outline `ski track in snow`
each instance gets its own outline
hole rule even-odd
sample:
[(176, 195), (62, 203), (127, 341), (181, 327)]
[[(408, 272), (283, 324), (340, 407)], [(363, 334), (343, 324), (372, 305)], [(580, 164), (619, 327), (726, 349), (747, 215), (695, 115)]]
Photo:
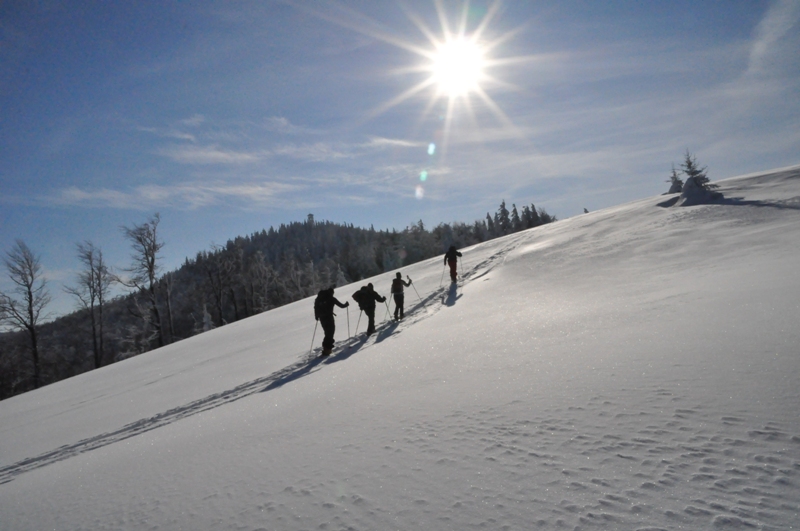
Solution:
[[(19, 462), (0, 468), (0, 484), (8, 483), (22, 474), (156, 429), (194, 415), (199, 414), (257, 393), (269, 391), (316, 371), (323, 365), (345, 360), (354, 354), (386, 339), (406, 327), (430, 317), (439, 311), (443, 305), (452, 306), (455, 302), (457, 290), (477, 273), (477, 279), (492, 270), (516, 245), (512, 243), (505, 246), (489, 258), (465, 272), (457, 285), (441, 286), (425, 298), (421, 298), (406, 311), (404, 319), (400, 322), (386, 321), (375, 327), (377, 332), (368, 338), (363, 334), (336, 343), (336, 354), (326, 358), (320, 357), (318, 348), (312, 352), (302, 354), (297, 362), (266, 376), (244, 383), (229, 390), (214, 394), (153, 416), (128, 424), (115, 431), (100, 434)], [(379, 314), (380, 305), (376, 310), (376, 318)]]

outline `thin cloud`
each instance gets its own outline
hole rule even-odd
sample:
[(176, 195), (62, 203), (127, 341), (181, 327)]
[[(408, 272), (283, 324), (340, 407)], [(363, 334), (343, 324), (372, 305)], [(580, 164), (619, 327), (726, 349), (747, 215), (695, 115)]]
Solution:
[(264, 126), (268, 131), (291, 135), (310, 134), (320, 134), (321, 131), (293, 124), (290, 120), (284, 117), (277, 116), (273, 116), (266, 119)]
[(197, 127), (203, 124), (206, 120), (204, 116), (199, 114), (196, 114), (191, 117), (183, 120), (182, 119), (180, 123), (186, 126), (191, 127)]
[(428, 144), (424, 142), (404, 140), (373, 136), (365, 143), (361, 144), (361, 147), (368, 148), (376, 148), (380, 149), (390, 147), (417, 148), (426, 147)]
[(787, 48), (781, 46), (781, 41), (789, 35), (792, 29), (796, 27), (800, 18), (800, 3), (795, 0), (778, 0), (770, 8), (756, 29), (756, 36), (751, 49), (748, 73), (753, 74), (761, 73), (775, 67), (775, 59), (782, 64), (783, 58), (779, 56), (787, 52), (796, 59), (797, 49), (796, 42)]
[(153, 127), (147, 127), (141, 126), (136, 129), (162, 138), (168, 138), (188, 141), (194, 143), (197, 141), (196, 136), (192, 134), (173, 129), (165, 129)]
[(265, 154), (262, 152), (252, 152), (229, 150), (221, 148), (217, 146), (176, 146), (159, 150), (158, 153), (175, 161), (180, 163), (197, 165), (214, 164), (241, 164), (258, 162), (264, 158)]
[(352, 158), (353, 154), (336, 149), (330, 144), (319, 142), (319, 143), (299, 145), (288, 144), (280, 146), (271, 150), (272, 155), (288, 157), (296, 159), (314, 162), (320, 162), (341, 159)]
[(284, 200), (283, 195), (301, 190), (306, 187), (294, 184), (275, 182), (247, 183), (188, 183), (168, 186), (156, 185), (143, 185), (127, 190), (114, 190), (110, 189), (88, 190), (72, 187), (61, 190), (52, 195), (41, 197), (40, 201), (51, 205), (96, 208), (110, 208), (132, 210), (149, 210), (162, 207), (175, 207), (189, 210), (208, 206), (233, 202), (245, 205), (280, 205)]

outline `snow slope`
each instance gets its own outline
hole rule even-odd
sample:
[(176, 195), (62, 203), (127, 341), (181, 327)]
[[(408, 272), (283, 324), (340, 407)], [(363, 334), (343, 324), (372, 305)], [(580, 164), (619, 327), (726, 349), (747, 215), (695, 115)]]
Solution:
[[(0, 529), (234, 529), (239, 530), (310, 529), (701, 529), (718, 528), (795, 529), (800, 525), (800, 276), (800, 167), (719, 181), (725, 199), (718, 204), (672, 208), (664, 195), (561, 221), (464, 250), (461, 285), (441, 287), (442, 257), (405, 268), (418, 292), (408, 288), (405, 321), (384, 324), (374, 336), (347, 341), (347, 312), (339, 310), (337, 337), (342, 348), (327, 360), (308, 355), (314, 324), (311, 298), (0, 403)], [(371, 280), (386, 295), (393, 272)], [(343, 301), (357, 285), (336, 290)], [(351, 309), (348, 320), (353, 331), (359, 315)]]

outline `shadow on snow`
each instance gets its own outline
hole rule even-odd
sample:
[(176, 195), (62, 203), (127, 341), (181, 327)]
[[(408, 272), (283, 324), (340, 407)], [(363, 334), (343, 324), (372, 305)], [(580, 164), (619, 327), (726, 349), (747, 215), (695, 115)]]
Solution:
[[(364, 348), (389, 338), (400, 327), (401, 322), (390, 321), (381, 324), (376, 331), (375, 340), (369, 344), (370, 337), (364, 334), (348, 339), (336, 355), (326, 358), (313, 353), (306, 353), (296, 362), (270, 374), (242, 384), (226, 391), (219, 392), (158, 414), (126, 425), (116, 430), (84, 439), (72, 444), (63, 446), (35, 457), (27, 458), (13, 464), (0, 468), (0, 484), (11, 482), (20, 475), (95, 449), (107, 446), (173, 423), (184, 418), (204, 412), (255, 394), (273, 390), (317, 371), (324, 364), (331, 364), (346, 360)], [(427, 306), (442, 293), (441, 287), (411, 307), (406, 315), (410, 316)]]

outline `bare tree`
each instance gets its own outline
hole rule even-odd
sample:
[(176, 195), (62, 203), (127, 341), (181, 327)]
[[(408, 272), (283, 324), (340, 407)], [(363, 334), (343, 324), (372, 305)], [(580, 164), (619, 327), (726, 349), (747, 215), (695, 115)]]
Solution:
[(202, 266), (206, 274), (208, 289), (212, 295), (217, 312), (218, 318), (216, 325), (218, 328), (227, 323), (224, 317), (225, 299), (231, 289), (233, 274), (233, 263), (225, 255), (221, 246), (212, 245), (213, 252), (208, 254), (202, 262)]
[(85, 268), (78, 274), (78, 286), (68, 286), (64, 288), (65, 292), (75, 297), (83, 309), (87, 310), (90, 316), (92, 334), (94, 361), (95, 369), (102, 365), (104, 354), (103, 311), (106, 297), (109, 291), (112, 277), (104, 261), (102, 251), (89, 241), (77, 244), (77, 256)]
[(131, 267), (122, 270), (130, 275), (124, 278), (116, 274), (114, 280), (127, 287), (135, 289), (147, 296), (149, 307), (147, 311), (137, 311), (138, 317), (153, 329), (155, 339), (159, 348), (165, 344), (157, 298), (156, 280), (160, 269), (158, 262), (158, 254), (164, 244), (158, 237), (157, 227), (160, 222), (160, 216), (157, 212), (148, 220), (141, 224), (136, 224), (131, 227), (121, 226), (123, 234), (130, 242), (133, 250)]
[(172, 294), (174, 286), (174, 272), (169, 272), (162, 277), (164, 291), (166, 299), (167, 318), (170, 341), (171, 343), (175, 341), (175, 331), (172, 308)]
[(42, 273), (42, 269), (39, 257), (35, 256), (22, 240), (18, 239), (11, 250), (6, 252), (4, 263), (8, 272), (8, 276), (15, 285), (12, 295), (0, 292), (0, 320), (9, 324), (14, 328), (27, 333), (30, 341), (29, 347), (34, 367), (34, 385), (37, 389), (41, 383), (41, 374), (37, 327), (40, 320), (43, 316), (42, 312), (51, 299), (46, 287), (47, 282)]

